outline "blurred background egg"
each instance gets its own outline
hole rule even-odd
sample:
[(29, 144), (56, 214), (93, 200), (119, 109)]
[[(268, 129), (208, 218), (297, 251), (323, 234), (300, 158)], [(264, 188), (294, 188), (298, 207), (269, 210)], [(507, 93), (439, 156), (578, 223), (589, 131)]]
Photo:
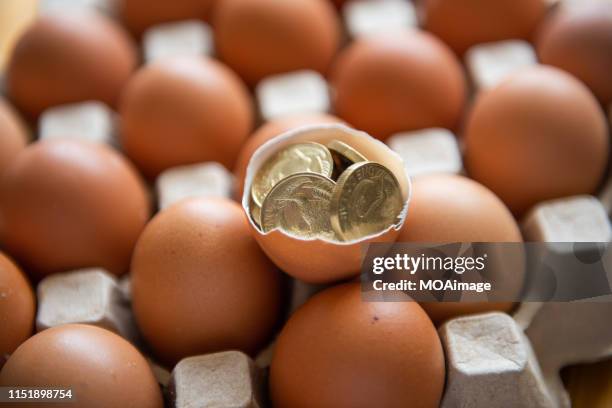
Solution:
[(17, 107), (30, 118), (38, 116), (43, 110), (56, 105), (92, 100), (102, 101), (111, 106), (115, 106), (122, 88), (135, 68), (137, 61), (137, 52), (128, 35), (118, 24), (98, 13), (57, 13), (40, 17), (20, 36), (13, 51), (7, 68), (6, 79), (8, 94)]
[(253, 85), (266, 76), (297, 70), (308, 69), (325, 74), (339, 46), (341, 29), (339, 18), (328, 0), (293, 0), (289, 1), (269, 0), (223, 0), (217, 4), (213, 22), (215, 29), (215, 46), (221, 60), (228, 64), (248, 83)]
[(146, 190), (134, 168), (114, 150), (104, 145), (63, 139), (54, 139), (31, 144), (9, 165), (0, 184), (0, 238), (9, 254), (13, 255), (35, 279), (51, 273), (60, 272), (85, 267), (103, 267), (115, 274), (121, 274), (127, 270), (133, 247), (149, 216), (149, 201)]
[(143, 34), (146, 29), (154, 25), (162, 23), (184, 20), (191, 20), (195, 19), (206, 20), (210, 15), (214, 4), (219, 0), (118, 0), (119, 17), (123, 24), (133, 33), (137, 36)]
[(194, 57), (164, 60), (141, 68), (130, 81), (121, 100), (120, 113), (122, 117), (121, 128), (121, 143), (126, 153), (147, 177), (153, 177), (169, 167), (207, 161), (216, 161), (231, 169), (242, 145), (252, 129), (253, 121), (252, 103), (245, 87), (237, 76), (222, 64), (211, 59)]
[(0, 252), (0, 325), (2, 332), (0, 336), (0, 368), (2, 367), (5, 357), (13, 353), (20, 344), (30, 337), (32, 333), (36, 308), (36, 303), (34, 293), (26, 277), (17, 265), (8, 257), (4, 253)]
[(537, 43), (537, 49), (539, 57), (542, 63), (552, 65), (562, 69), (572, 74), (584, 82), (598, 98), (603, 103), (607, 105), (612, 102), (612, 29), (612, 3), (586, 1), (572, 6), (562, 6), (555, 10), (543, 25)]
[(458, 60), (446, 46), (432, 35), (414, 30), (391, 34), (383, 34), (358, 39), (344, 50), (339, 57), (333, 70), (331, 82), (335, 89), (334, 109), (338, 116), (357, 128), (383, 140), (397, 132), (433, 127), (439, 127), (453, 129), (459, 123), (466, 99), (466, 86), (463, 72)]
[(548, 4), (547, 0), (422, 0), (424, 10), (425, 28), (441, 39), (460, 55), (472, 46), (477, 44), (512, 39), (530, 39), (547, 10)]
[(65, 389), (71, 389), (74, 400), (62, 402), (55, 401), (41, 406), (102, 408), (111, 407), (155, 408), (163, 407), (162, 395), (148, 363), (138, 350), (127, 341), (110, 331), (93, 326), (68, 324), (47, 329), (30, 338), (17, 349), (0, 372), (0, 387), (37, 387)]
[(352, 283), (327, 289), (313, 297), (290, 318), (278, 337), (270, 371), (270, 389), (273, 405), (277, 407), (307, 408), (315, 407), (437, 407), (441, 399), (445, 377), (444, 355), (438, 334), (427, 315), (416, 302), (363, 302), (360, 284)]
[(609, 149), (608, 133), (605, 115), (594, 97), (584, 85), (572, 76), (556, 68), (540, 66), (526, 69), (512, 75), (491, 91), (481, 94), (468, 117), (465, 132), (465, 162), (469, 175), (495, 192), (516, 215), (521, 215), (538, 202), (567, 196), (594, 193), (602, 180), (608, 163)]
[[(396, 242), (433, 243), (496, 242), (523, 242), (517, 223), (508, 209), (498, 197), (485, 187), (474, 181), (462, 176), (441, 174), (415, 177), (413, 181), (413, 192), (408, 216)], [(423, 307), (436, 325), (450, 318), (463, 315), (497, 310), (508, 312), (512, 309), (514, 303), (476, 302), (440, 302), (436, 303), (422, 303)], [(520, 269), (508, 268), (499, 273), (511, 274), (510, 278), (516, 278), (518, 284), (522, 284), (523, 274)], [(495, 280), (502, 285), (502, 277)], [(511, 287), (506, 283), (502, 287)]]
[(132, 288), (134, 313), (144, 337), (158, 357), (163, 361), (172, 364), (185, 357), (224, 350), (236, 349), (252, 354), (260, 349), (269, 338), (280, 314), (280, 275), (277, 269), (265, 256), (250, 233), (245, 214), (237, 203), (224, 199), (194, 199), (181, 201), (158, 214), (147, 226), (136, 246), (132, 263)]
[(330, 0), (334, 5), (340, 9), (341, 9), (343, 5), (348, 1), (350, 0)]
[(302, 126), (333, 123), (342, 123), (342, 120), (334, 116), (322, 113), (320, 114), (311, 114), (297, 115), (275, 119), (265, 123), (257, 129), (247, 140), (243, 145), (239, 153), (234, 170), (234, 174), (236, 178), (235, 191), (235, 197), (242, 198), (244, 186), (244, 181), (248, 164), (253, 154), (258, 148), (269, 140), (288, 131)]
[(28, 134), (24, 125), (12, 107), (2, 98), (0, 98), (0, 177), (10, 162), (25, 148), (28, 141)]

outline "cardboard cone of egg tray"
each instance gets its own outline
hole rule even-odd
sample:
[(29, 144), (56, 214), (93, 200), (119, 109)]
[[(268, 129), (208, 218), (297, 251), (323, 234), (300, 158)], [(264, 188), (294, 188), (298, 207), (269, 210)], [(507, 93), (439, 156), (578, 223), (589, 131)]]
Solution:
[[(570, 365), (598, 361), (612, 356), (612, 296), (601, 296), (597, 298), (571, 302), (523, 303), (513, 317), (525, 331), (540, 364), (544, 380), (553, 398), (554, 406), (570, 407), (571, 403), (560, 377), (560, 369)], [(612, 229), (603, 204), (593, 196), (576, 196), (563, 199), (553, 200), (539, 204), (526, 216), (522, 226), (526, 240), (545, 242), (551, 256), (563, 256), (563, 251), (570, 247), (558, 242), (585, 242), (584, 250), (588, 250), (589, 243), (609, 243), (612, 238)], [(602, 263), (606, 269), (608, 284), (612, 286), (612, 259), (602, 259)], [(609, 250), (605, 256), (610, 257)]]
[(536, 53), (532, 46), (526, 41), (514, 40), (503, 41), (476, 45), (466, 52), (465, 61), (470, 77), (475, 87), (479, 91), (484, 91), (493, 88), (509, 75), (525, 67), (537, 64), (537, 58)]
[(255, 91), (262, 120), (268, 121), (277, 118), (299, 114), (318, 113), (328, 112), (331, 107), (328, 84), (324, 78), (317, 71), (303, 70), (268, 77), (262, 80), (257, 86)]
[(388, 31), (398, 31), (412, 28), (418, 26), (417, 15), (416, 9), (412, 2), (401, 0), (388, 0), (384, 1), (374, 0), (360, 0), (354, 1), (346, 2), (343, 8), (343, 18), (349, 35), (353, 38), (357, 38), (364, 35), (375, 35), (381, 32)]
[(431, 128), (417, 131), (403, 132), (392, 135), (386, 142), (392, 150), (399, 154), (404, 161), (407, 172), (413, 178), (422, 175), (439, 173), (460, 174), (463, 170), (463, 166), (461, 153), (457, 138), (453, 133), (446, 129), (436, 128)]
[(551, 408), (555, 406), (530, 345), (519, 327), (510, 316), (503, 313), (490, 313), (479, 315), (463, 317), (451, 320), (439, 328), (447, 362), (447, 381), (446, 388), (441, 406), (445, 408), (464, 407), (524, 407)]
[(39, 139), (68, 138), (108, 144), (114, 146), (118, 146), (119, 144), (116, 136), (117, 132), (117, 122), (116, 115), (105, 103), (94, 101), (63, 105), (47, 109), (42, 114), (39, 121)]
[(248, 356), (238, 351), (223, 352), (186, 358), (180, 361), (173, 369), (169, 386), (169, 391), (171, 406), (177, 408), (210, 407), (254, 408), (266, 406), (262, 402), (262, 376), (260, 371)]
[(53, 13), (61, 13), (79, 11), (95, 11), (104, 13), (110, 16), (114, 16), (116, 13), (116, 8), (119, 0), (39, 0), (38, 10), (40, 14)]
[(95, 325), (111, 330), (132, 341), (138, 341), (138, 333), (129, 306), (116, 278), (103, 269), (92, 268), (51, 275), (40, 282), (37, 289), (38, 303), (38, 312), (36, 318), (36, 327), (38, 331), (63, 324), (76, 323), (83, 323)]
[(211, 27), (199, 20), (187, 20), (177, 22), (165, 23), (154, 26), (150, 28), (145, 32), (143, 38), (144, 58), (147, 63), (176, 57), (212, 55), (214, 47), (213, 42), (213, 35)]
[(179, 201), (184, 199), (198, 197), (216, 197), (231, 198), (232, 190), (234, 183), (233, 176), (224, 166), (219, 163), (213, 162), (206, 162), (197, 164), (174, 167), (166, 170), (157, 177), (155, 184), (160, 211)]
[(565, 407), (571, 407), (569, 396), (565, 390), (559, 373), (562, 368), (574, 364), (598, 361), (612, 356), (612, 296), (591, 301), (560, 303), (544, 303), (535, 314), (525, 331), (539, 360), (545, 380), (555, 399), (556, 406)]

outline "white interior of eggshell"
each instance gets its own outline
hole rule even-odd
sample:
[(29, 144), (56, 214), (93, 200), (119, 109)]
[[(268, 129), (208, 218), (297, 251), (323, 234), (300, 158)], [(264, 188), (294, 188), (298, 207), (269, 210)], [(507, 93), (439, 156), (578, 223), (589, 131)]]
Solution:
[[(304, 142), (317, 142), (325, 145), (333, 140), (338, 140), (348, 144), (364, 155), (368, 160), (380, 163), (388, 168), (396, 177), (400, 186), (403, 199), (405, 203), (399, 217), (399, 222), (378, 233), (366, 236), (356, 240), (348, 241), (338, 241), (319, 238), (310, 239), (294, 235), (279, 229), (275, 229), (290, 237), (301, 240), (319, 240), (340, 245), (351, 245), (357, 242), (382, 236), (391, 229), (400, 230), (407, 216), (411, 193), (411, 181), (400, 156), (394, 152), (382, 142), (364, 132), (358, 131), (341, 124), (328, 124), (326, 125), (310, 125), (291, 130), (268, 141), (257, 149), (251, 158), (246, 173), (245, 186), (242, 198), (242, 205), (248, 215), (250, 212), (250, 204), (249, 197), (254, 176), (267, 159), (280, 150), (289, 145)], [(249, 221), (257, 231), (265, 235), (272, 232), (264, 233), (254, 222), (250, 216), (248, 216)]]

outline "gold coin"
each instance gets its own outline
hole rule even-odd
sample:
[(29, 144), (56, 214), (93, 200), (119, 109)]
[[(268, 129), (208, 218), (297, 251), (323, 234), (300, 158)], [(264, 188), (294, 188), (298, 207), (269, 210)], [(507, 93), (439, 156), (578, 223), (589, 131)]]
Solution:
[(305, 238), (321, 238), (334, 239), (335, 235), (331, 227), (329, 210), (331, 197), (336, 183), (327, 177), (314, 173), (299, 173), (285, 178), (276, 185), (265, 198), (261, 211), (261, 222), (263, 231), (268, 232), (277, 228), (293, 235)]
[(353, 164), (359, 162), (367, 161), (367, 158), (346, 143), (337, 140), (333, 140), (327, 144), (327, 146), (331, 153), (334, 164), (334, 170), (332, 175), (332, 179), (337, 180), (344, 171)]
[(251, 196), (249, 203), (249, 209), (251, 217), (253, 220), (257, 225), (259, 228), (261, 225), (261, 207), (255, 203)]
[(333, 169), (333, 162), (330, 151), (324, 146), (318, 143), (310, 142), (291, 145), (276, 153), (266, 161), (256, 174), (252, 186), (251, 194), (255, 203), (261, 206), (266, 196), (277, 183), (291, 175), (299, 173), (316, 173), (327, 177), (331, 177)]
[(342, 156), (348, 160), (354, 163), (365, 161), (367, 161), (367, 158), (355, 149), (347, 144), (341, 141), (337, 140), (333, 140), (327, 144), (328, 149), (334, 153)]
[(331, 200), (330, 211), (332, 227), (338, 236), (345, 240), (352, 240), (357, 239), (380, 232), (397, 223), (399, 215), (404, 204), (399, 183), (391, 171), (382, 165), (374, 162), (360, 162), (349, 167), (339, 178)]

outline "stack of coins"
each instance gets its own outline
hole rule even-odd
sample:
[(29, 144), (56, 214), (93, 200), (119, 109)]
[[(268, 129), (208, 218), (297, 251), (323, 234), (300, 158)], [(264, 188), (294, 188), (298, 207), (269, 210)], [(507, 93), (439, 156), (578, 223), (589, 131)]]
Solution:
[(265, 233), (278, 228), (288, 234), (308, 239), (320, 238), (337, 241), (351, 241), (383, 231), (397, 223), (404, 203), (398, 181), (392, 172), (382, 164), (367, 160), (366, 156), (344, 142), (334, 140), (326, 145), (313, 142), (292, 144), (273, 154), (260, 168), (253, 180), (250, 197), (250, 213), (253, 220)]

